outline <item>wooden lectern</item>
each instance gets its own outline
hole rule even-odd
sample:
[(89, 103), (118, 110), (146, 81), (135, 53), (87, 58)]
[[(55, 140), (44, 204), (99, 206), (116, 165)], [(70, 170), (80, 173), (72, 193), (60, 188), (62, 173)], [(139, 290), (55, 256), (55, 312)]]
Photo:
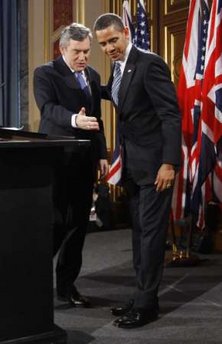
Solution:
[(53, 278), (52, 233), (53, 210), (52, 205), (52, 179), (54, 164), (57, 154), (61, 154), (65, 150), (85, 149), (89, 151), (90, 141), (84, 140), (76, 140), (68, 137), (54, 138), (41, 134), (10, 130), (0, 129), (0, 344), (13, 344), (18, 343), (37, 344), (60, 344), (67, 343), (65, 331), (54, 324), (53, 307)]

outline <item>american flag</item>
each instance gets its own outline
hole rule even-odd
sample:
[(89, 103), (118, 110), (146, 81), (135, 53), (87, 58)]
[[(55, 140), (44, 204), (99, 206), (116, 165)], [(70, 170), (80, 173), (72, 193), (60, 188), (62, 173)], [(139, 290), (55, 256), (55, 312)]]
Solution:
[(172, 206), (175, 220), (181, 219), (189, 215), (192, 207), (192, 185), (197, 167), (199, 154), (197, 141), (200, 130), (201, 100), (201, 92), (204, 68), (205, 55), (209, 16), (208, 0), (191, 0), (190, 2), (188, 18), (186, 32), (182, 63), (178, 86), (178, 99), (180, 108), (182, 115), (182, 133), (183, 131), (182, 153), (183, 163), (175, 184), (173, 200)]
[[(126, 0), (123, 3), (123, 22), (125, 26), (129, 27), (130, 31), (130, 38), (133, 43), (136, 47), (146, 51), (150, 49), (150, 45), (149, 26), (144, 4), (143, 0), (137, 0), (137, 27), (135, 31), (134, 26), (132, 20), (131, 12), (129, 6), (129, 2)], [(119, 144), (118, 130), (117, 128), (116, 135), (116, 141), (109, 172), (107, 176), (107, 182), (112, 185), (121, 185), (122, 163), (121, 148)]]
[(196, 171), (195, 180), (193, 187), (193, 205), (196, 205), (195, 212), (199, 227), (204, 223), (204, 208), (210, 200), (222, 202), (222, 196), (219, 192), (222, 188), (222, 0), (213, 0), (212, 4), (206, 48), (206, 54), (204, 74), (202, 90), (202, 102), (201, 125), (201, 130), (198, 140), (200, 156), (198, 167)]
[(150, 49), (150, 29), (148, 19), (145, 8), (144, 1), (142, 0), (138, 0), (137, 3), (137, 23), (135, 32), (135, 36), (133, 42), (136, 47), (140, 49), (145, 51), (149, 51)]

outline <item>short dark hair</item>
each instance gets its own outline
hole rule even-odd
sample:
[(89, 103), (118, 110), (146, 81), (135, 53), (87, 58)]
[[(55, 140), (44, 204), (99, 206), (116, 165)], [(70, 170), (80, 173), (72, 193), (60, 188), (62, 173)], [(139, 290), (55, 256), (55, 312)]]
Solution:
[(124, 29), (124, 25), (121, 17), (113, 13), (106, 13), (98, 17), (94, 24), (94, 28), (93, 26), (94, 31), (99, 31), (105, 29), (110, 26), (114, 26), (117, 31), (121, 31)]
[(69, 43), (70, 39), (72, 39), (78, 41), (82, 41), (86, 38), (89, 37), (91, 43), (92, 39), (92, 33), (90, 29), (81, 24), (77, 23), (73, 23), (68, 26), (65, 27), (61, 33), (59, 44), (61, 46), (66, 47)]

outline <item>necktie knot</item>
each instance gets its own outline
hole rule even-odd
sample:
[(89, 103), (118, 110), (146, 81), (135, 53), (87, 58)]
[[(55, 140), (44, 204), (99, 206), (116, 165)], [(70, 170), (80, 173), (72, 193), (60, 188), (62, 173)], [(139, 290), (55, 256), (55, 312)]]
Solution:
[(85, 78), (84, 77), (82, 73), (83, 72), (75, 72), (75, 76), (81, 88), (86, 94), (88, 97), (90, 93), (89, 92), (89, 88)]

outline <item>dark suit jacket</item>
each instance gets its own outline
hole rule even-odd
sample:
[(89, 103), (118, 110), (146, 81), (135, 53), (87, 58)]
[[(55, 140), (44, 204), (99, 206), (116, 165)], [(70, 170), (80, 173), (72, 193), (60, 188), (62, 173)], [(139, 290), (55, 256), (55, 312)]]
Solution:
[[(164, 61), (158, 55), (151, 53), (145, 53), (132, 46), (124, 71), (121, 82), (119, 93), (119, 102), (117, 112), (119, 123), (120, 138), (124, 145), (126, 155), (124, 161), (126, 167), (130, 170), (131, 174), (137, 183), (141, 185), (154, 182), (158, 169), (162, 163), (173, 164), (177, 169), (180, 165), (181, 145), (181, 117), (179, 112), (175, 90), (173, 83), (171, 82), (169, 69)], [(111, 99), (111, 95), (112, 75), (105, 89), (103, 87), (103, 98)]]
[[(91, 139), (95, 159), (103, 159), (107, 157), (106, 143), (105, 141), (103, 123), (101, 119), (101, 110), (100, 103), (101, 99), (100, 82), (100, 76), (95, 70), (88, 66), (85, 71), (89, 82), (92, 94), (91, 101), (88, 101), (83, 90), (80, 87), (73, 74), (66, 64), (61, 56), (58, 59), (36, 68), (34, 72), (34, 92), (36, 103), (40, 110), (41, 118), (39, 130), (40, 132), (52, 135), (72, 136), (78, 139)], [(74, 113), (78, 113), (83, 105), (86, 109), (86, 114), (90, 116), (94, 116), (99, 120), (100, 131), (87, 131), (71, 127), (71, 118)]]

